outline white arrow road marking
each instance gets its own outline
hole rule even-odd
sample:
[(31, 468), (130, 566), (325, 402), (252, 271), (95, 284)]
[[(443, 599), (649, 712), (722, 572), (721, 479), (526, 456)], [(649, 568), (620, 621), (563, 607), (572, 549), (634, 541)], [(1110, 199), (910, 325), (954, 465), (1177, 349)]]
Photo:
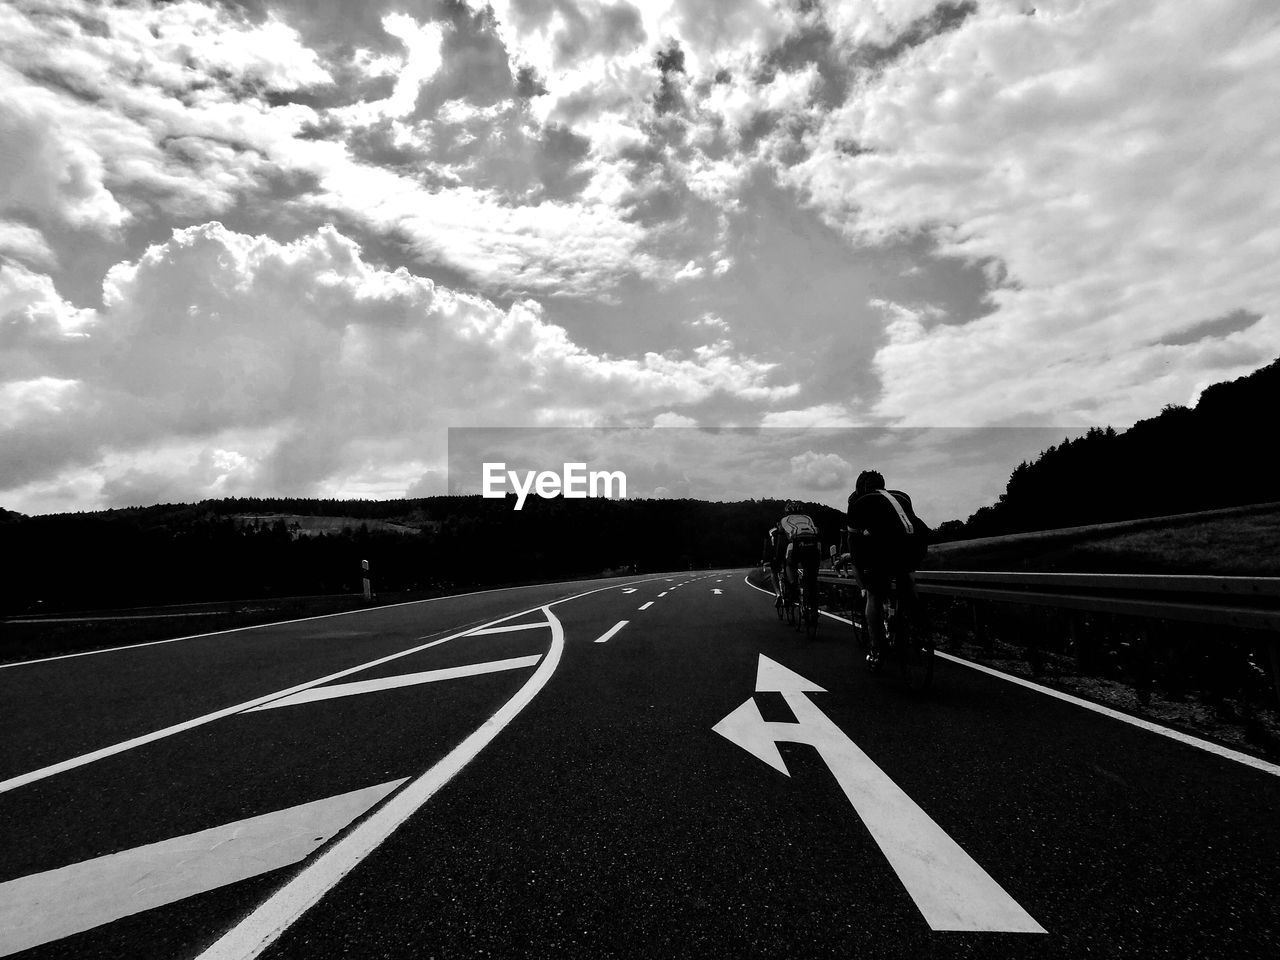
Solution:
[(406, 781), (401, 779), (112, 854), (0, 884), (0, 956), (5, 956), (298, 862)]
[(551, 646), (541, 663), (519, 691), (493, 715), (432, 768), (413, 781), (313, 861), (202, 954), (199, 960), (250, 960), (258, 955), (451, 779), (510, 723), (546, 684), (558, 666), (564, 647), (563, 627), (548, 605), (541, 608), (551, 624)]
[(377, 692), (409, 686), (535, 666), (541, 658), (541, 654), (484, 663), (471, 664), (415, 673), (313, 688), (251, 708), (244, 712), (254, 712), (361, 694)]
[(545, 621), (538, 621), (540, 622), (493, 627), (478, 628), (465, 635), (470, 636), (478, 636), (511, 632), (515, 632), (549, 627)]
[(756, 691), (780, 691), (798, 722), (765, 722), (753, 699), (749, 699), (712, 729), (781, 773), (789, 775), (776, 745), (778, 741), (806, 743), (815, 747), (928, 923), (932, 930), (1042, 933), (1046, 932), (953, 840), (804, 694), (823, 689), (761, 654), (759, 661)]
[(642, 611), (648, 608), (653, 605), (654, 601), (648, 601), (640, 606), (638, 609)]
[(620, 621), (594, 641), (596, 643), (603, 643), (608, 641), (630, 622), (627, 620)]
[(715, 595), (722, 595), (723, 591), (720, 589), (716, 588), (712, 588), (712, 593)]

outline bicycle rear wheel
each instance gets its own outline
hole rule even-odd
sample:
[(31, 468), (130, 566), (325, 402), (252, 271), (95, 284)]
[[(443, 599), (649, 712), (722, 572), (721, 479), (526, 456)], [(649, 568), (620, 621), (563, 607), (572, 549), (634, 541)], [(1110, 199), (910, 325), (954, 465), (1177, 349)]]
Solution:
[(900, 622), (895, 625), (895, 653), (902, 675), (910, 690), (920, 692), (927, 690), (932, 685), (934, 667), (933, 644), (931, 639), (917, 637), (903, 619), (899, 617)]

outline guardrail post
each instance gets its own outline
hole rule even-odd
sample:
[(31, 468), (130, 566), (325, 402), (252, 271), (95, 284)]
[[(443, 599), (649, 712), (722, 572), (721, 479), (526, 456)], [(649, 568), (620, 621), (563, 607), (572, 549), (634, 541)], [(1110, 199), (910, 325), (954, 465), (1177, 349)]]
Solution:
[(978, 601), (971, 601), (970, 605), (972, 624), (975, 642), (980, 645), (987, 656), (994, 655), (994, 640), (983, 619)]
[(1081, 614), (1070, 611), (1067, 615), (1067, 632), (1069, 646), (1073, 655), (1077, 672), (1081, 674), (1086, 673), (1090, 664), (1089, 653), (1086, 648), (1088, 633)]
[(1273, 636), (1264, 641), (1271, 670), (1271, 678), (1276, 699), (1276, 707), (1280, 709), (1280, 641)]
[(1130, 646), (1130, 669), (1136, 698), (1139, 706), (1144, 709), (1150, 706), (1154, 675), (1151, 644), (1148, 628), (1142, 627), (1137, 630)]
[(369, 563), (366, 559), (361, 561), (362, 575), (363, 599), (370, 602), (372, 594)]

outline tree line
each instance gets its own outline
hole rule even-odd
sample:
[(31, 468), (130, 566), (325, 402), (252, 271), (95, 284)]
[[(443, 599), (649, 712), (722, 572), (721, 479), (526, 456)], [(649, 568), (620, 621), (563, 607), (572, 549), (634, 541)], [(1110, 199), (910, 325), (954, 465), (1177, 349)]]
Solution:
[[(244, 498), (29, 517), (12, 514), (0, 526), (0, 574), (6, 583), (0, 613), (359, 592), (362, 559), (369, 562), (376, 592), (429, 591), (630, 571), (682, 570), (753, 564), (761, 559), (765, 532), (783, 514), (782, 500), (711, 503), (693, 500), (529, 499), (521, 511), (512, 510), (514, 497), (504, 500), (467, 496), (385, 501), (360, 501)], [(304, 536), (280, 515), (346, 517), (350, 525), (333, 532)], [(828, 543), (837, 543), (842, 513), (819, 504), (804, 504)], [(369, 527), (369, 520), (388, 520), (413, 528), (409, 534)], [(245, 523), (245, 515), (277, 515), (274, 521)]]
[(949, 521), (938, 526), (938, 539), (955, 540), (1149, 517), (1280, 500), (1280, 480), (1270, 461), (1275, 412), (1280, 408), (1280, 364), (1279, 360), (1245, 377), (1205, 388), (1194, 407), (1170, 405), (1154, 418), (1142, 420), (1121, 433), (1108, 426), (1091, 428), (1082, 436), (1048, 447), (1033, 462), (1021, 462), (1013, 471), (997, 503), (980, 508), (965, 521)]

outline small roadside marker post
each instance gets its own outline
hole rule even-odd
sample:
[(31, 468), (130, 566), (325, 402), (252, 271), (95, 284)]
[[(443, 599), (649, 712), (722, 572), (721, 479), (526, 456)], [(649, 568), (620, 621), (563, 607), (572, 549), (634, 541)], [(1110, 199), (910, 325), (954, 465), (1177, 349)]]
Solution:
[(370, 601), (372, 597), (369, 563), (367, 560), (361, 560), (363, 591), (363, 600)]

